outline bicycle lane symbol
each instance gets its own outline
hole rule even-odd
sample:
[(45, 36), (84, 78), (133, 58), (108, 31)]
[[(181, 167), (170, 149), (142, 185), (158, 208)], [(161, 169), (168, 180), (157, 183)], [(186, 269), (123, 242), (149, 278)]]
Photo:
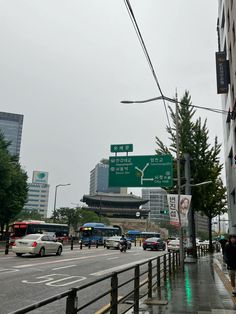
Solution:
[(31, 284), (44, 284), (48, 286), (59, 287), (70, 285), (82, 281), (86, 279), (86, 277), (80, 276), (74, 276), (63, 274), (50, 274), (48, 275), (40, 276), (34, 278), (39, 280), (32, 281), (26, 280), (22, 280), (22, 283)]

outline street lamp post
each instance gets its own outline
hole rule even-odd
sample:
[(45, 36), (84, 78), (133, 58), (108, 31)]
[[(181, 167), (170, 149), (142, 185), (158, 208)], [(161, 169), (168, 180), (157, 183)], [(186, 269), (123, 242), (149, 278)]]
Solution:
[(184, 269), (184, 256), (183, 235), (183, 230), (181, 222), (180, 210), (179, 208), (180, 200), (181, 186), (180, 165), (180, 157), (179, 136), (179, 116), (178, 118), (179, 112), (177, 94), (176, 92), (176, 99), (172, 99), (164, 96), (161, 96), (145, 100), (139, 101), (121, 101), (121, 103), (126, 104), (140, 103), (144, 103), (153, 101), (158, 100), (167, 100), (170, 102), (175, 103), (176, 113), (176, 149), (177, 169), (177, 180), (178, 198), (177, 211), (178, 213), (179, 223), (180, 249), (180, 266), (183, 271)]
[(68, 183), (66, 184), (60, 184), (56, 185), (55, 190), (54, 205), (53, 216), (53, 220), (55, 223), (56, 208), (57, 195), (57, 191), (58, 187), (63, 186), (67, 186), (72, 184)]

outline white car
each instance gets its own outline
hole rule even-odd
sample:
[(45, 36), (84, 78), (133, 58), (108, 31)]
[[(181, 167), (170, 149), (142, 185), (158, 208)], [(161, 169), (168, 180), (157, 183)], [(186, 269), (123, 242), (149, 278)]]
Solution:
[(177, 238), (176, 240), (171, 240), (169, 241), (167, 246), (168, 248), (168, 252), (173, 251), (179, 251), (180, 247), (180, 242)]
[[(107, 249), (113, 248), (118, 249), (119, 249), (119, 247), (121, 236), (113, 236), (111, 237), (107, 239), (106, 238), (105, 244)], [(129, 241), (127, 241), (127, 249), (131, 249), (131, 242)]]
[(56, 239), (49, 235), (41, 234), (30, 234), (25, 236), (21, 239), (16, 240), (13, 244), (12, 246), (12, 250), (17, 256), (21, 256), (24, 254), (32, 254), (37, 255), (41, 257), (46, 256), (44, 255), (54, 253), (57, 255), (61, 255), (63, 247), (62, 243), (58, 242)]

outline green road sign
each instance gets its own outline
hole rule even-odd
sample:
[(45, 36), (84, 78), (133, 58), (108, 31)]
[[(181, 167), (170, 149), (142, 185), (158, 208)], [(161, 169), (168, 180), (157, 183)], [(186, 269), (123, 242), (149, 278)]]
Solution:
[(110, 151), (114, 153), (121, 152), (133, 152), (133, 144), (112, 144), (110, 147)]
[(169, 214), (169, 210), (160, 210), (160, 214)]
[(172, 155), (164, 155), (160, 156), (156, 155), (149, 155), (147, 156), (135, 156), (109, 157), (109, 187), (171, 187), (173, 184), (173, 172)]

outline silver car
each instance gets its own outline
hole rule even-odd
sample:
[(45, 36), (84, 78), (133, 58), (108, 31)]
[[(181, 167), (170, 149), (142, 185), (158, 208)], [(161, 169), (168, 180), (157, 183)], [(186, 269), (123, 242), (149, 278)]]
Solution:
[(17, 240), (13, 243), (12, 250), (17, 256), (21, 256), (24, 254), (32, 254), (37, 255), (41, 257), (46, 256), (44, 255), (54, 253), (57, 255), (61, 255), (63, 247), (62, 243), (58, 242), (56, 239), (49, 235), (41, 234), (29, 234), (20, 239)]
[[(106, 248), (108, 249), (112, 248), (119, 249), (119, 247), (121, 236), (113, 236), (106, 239), (105, 244)], [(131, 249), (131, 242), (129, 241), (127, 241), (127, 249)]]

